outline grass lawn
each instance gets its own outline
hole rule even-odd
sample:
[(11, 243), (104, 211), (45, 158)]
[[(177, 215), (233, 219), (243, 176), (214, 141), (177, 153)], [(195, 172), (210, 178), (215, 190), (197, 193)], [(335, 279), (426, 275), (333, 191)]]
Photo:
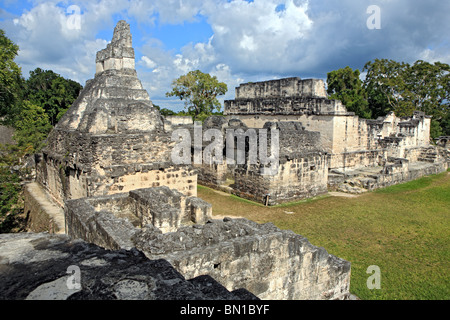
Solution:
[[(441, 174), (367, 193), (354, 198), (349, 198), (325, 196), (315, 199), (272, 207), (267, 207), (230, 195), (220, 194), (206, 187), (198, 186), (198, 196), (213, 205), (213, 215), (244, 217), (260, 223), (273, 222), (278, 228), (291, 230), (308, 238), (312, 244), (326, 249), (329, 253), (352, 262), (351, 292), (364, 300), (378, 299), (401, 300), (445, 300), (450, 299), (450, 171)], [(371, 274), (365, 273), (370, 265), (377, 265), (381, 271), (381, 289), (368, 290), (366, 282)]]

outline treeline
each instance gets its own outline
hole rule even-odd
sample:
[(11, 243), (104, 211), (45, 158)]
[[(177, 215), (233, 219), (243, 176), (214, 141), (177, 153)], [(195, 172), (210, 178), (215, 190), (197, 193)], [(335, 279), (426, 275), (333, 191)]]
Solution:
[(76, 99), (83, 88), (80, 84), (70, 79), (66, 79), (50, 70), (44, 70), (37, 68), (30, 72), (28, 79), (24, 78), (20, 68), (14, 61), (19, 49), (12, 41), (5, 36), (4, 31), (0, 29), (0, 45), (1, 49), (0, 56), (0, 117), (2, 124), (15, 128), (14, 138), (17, 143), (16, 148), (20, 149), (26, 153), (31, 154), (40, 149), (43, 141), (53, 127)]
[(38, 68), (30, 72), (28, 79), (23, 78), (21, 69), (14, 61), (18, 53), (19, 47), (6, 37), (4, 31), (0, 29), (0, 124), (14, 128), (14, 136), (15, 144), (0, 145), (0, 233), (16, 231), (21, 231), (24, 225), (22, 191), (21, 181), (28, 172), (22, 165), (26, 158), (40, 150), (49, 132), (76, 99), (83, 88), (80, 84), (70, 79), (66, 79), (50, 70), (43, 70)]
[(159, 106), (154, 104), (153, 106), (159, 110), (161, 114), (165, 117), (170, 116), (188, 116), (193, 118), (193, 120), (202, 122), (208, 117), (212, 115), (223, 116), (223, 112), (214, 112), (206, 113), (208, 112), (203, 112), (195, 116), (191, 112), (183, 110), (178, 112), (173, 112), (175, 111), (166, 108), (162, 108)]
[(433, 139), (443, 135), (450, 135), (450, 65), (438, 62), (433, 64), (420, 60), (411, 65), (407, 63), (384, 59), (377, 59), (367, 63), (361, 71), (367, 73), (364, 81), (360, 79), (361, 72), (348, 67), (327, 73), (328, 93), (332, 99), (341, 100), (348, 110), (364, 118), (374, 119), (392, 112), (401, 117), (412, 116), (414, 111), (421, 111), (432, 117), (431, 126), (431, 135)]

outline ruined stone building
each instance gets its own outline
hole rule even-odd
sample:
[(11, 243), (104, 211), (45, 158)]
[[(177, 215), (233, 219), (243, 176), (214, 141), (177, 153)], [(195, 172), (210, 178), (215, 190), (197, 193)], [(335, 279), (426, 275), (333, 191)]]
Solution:
[[(137, 75), (129, 25), (121, 20), (115, 28), (112, 40), (105, 49), (97, 53), (95, 78), (87, 82), (79, 97), (49, 135), (46, 146), (36, 158), (36, 182), (28, 184), (25, 189), (25, 210), (29, 217), (29, 230), (35, 232), (64, 233), (73, 240), (78, 239), (108, 250), (137, 250), (152, 261), (166, 260), (165, 269), (173, 268), (180, 276), (169, 275), (185, 287), (191, 287), (201, 276), (209, 276), (226, 288), (222, 296), (252, 297), (238, 292), (242, 287), (262, 299), (347, 299), (350, 294), (350, 262), (331, 255), (323, 248), (314, 247), (306, 238), (289, 231), (283, 231), (270, 224), (261, 225), (245, 219), (214, 220), (212, 205), (197, 197), (197, 183), (228, 191), (248, 199), (270, 205), (313, 197), (335, 189), (347, 192), (360, 192), (418, 178), (424, 175), (441, 172), (448, 168), (448, 160), (429, 142), (430, 118), (419, 111), (410, 118), (399, 118), (393, 114), (374, 120), (362, 119), (347, 110), (340, 101), (327, 99), (323, 80), (292, 78), (243, 84), (236, 88), (235, 100), (225, 101), (225, 117), (209, 117), (200, 127), (189, 119), (177, 116), (164, 118), (152, 104)], [(188, 149), (188, 163), (173, 162), (174, 132), (181, 129), (193, 140), (198, 129), (201, 137), (200, 145)], [(204, 153), (210, 147), (209, 130), (218, 133), (220, 161), (195, 162), (197, 148)], [(160, 281), (149, 290), (149, 283), (137, 285), (131, 275), (125, 274), (124, 279), (145, 289), (144, 300), (153, 297), (165, 281)], [(264, 153), (278, 155), (267, 162), (262, 160)], [(152, 276), (162, 268), (160, 263), (153, 263)], [(67, 239), (54, 240), (65, 247)], [(446, 146), (448, 139), (440, 139), (439, 144)], [(253, 158), (258, 150), (264, 150), (257, 159)], [(88, 296), (88, 288), (84, 288), (83, 298)], [(174, 294), (174, 298), (186, 295)]]
[[(77, 99), (51, 133), (41, 154), (36, 156), (36, 182), (25, 186), (25, 210), (29, 217), (30, 232), (66, 233), (74, 241), (78, 239), (109, 250), (137, 250), (153, 261), (165, 260), (192, 284), (201, 276), (209, 276), (225, 287), (228, 293), (244, 288), (261, 299), (347, 299), (350, 294), (350, 263), (310, 244), (306, 238), (289, 231), (283, 231), (270, 224), (261, 225), (244, 219), (233, 219), (214, 220), (212, 206), (196, 196), (197, 178), (206, 176), (206, 167), (187, 164), (176, 164), (170, 159), (173, 145), (172, 134), (176, 127), (192, 130), (192, 125), (181, 119), (173, 118), (173, 123), (162, 117), (157, 109), (153, 107), (148, 94), (143, 88), (134, 67), (134, 54), (129, 24), (121, 20), (115, 28), (112, 42), (103, 50), (97, 53), (95, 78), (88, 81)], [(326, 191), (327, 160), (323, 147), (318, 144), (321, 135), (307, 130), (297, 123), (280, 123), (276, 121), (266, 125), (281, 130), (280, 139), (287, 147), (280, 151), (282, 169), (279, 176), (269, 181), (262, 180), (255, 168), (254, 183), (261, 184), (261, 190), (248, 190), (248, 170), (242, 174), (242, 193), (266, 193), (266, 189), (275, 190), (280, 194), (288, 194), (282, 200)], [(151, 299), (165, 282), (163, 277), (157, 281), (149, 279), (153, 285), (138, 283), (143, 275), (123, 273), (120, 284), (108, 278), (114, 288), (122, 288), (123, 282), (146, 291), (144, 299)], [(227, 121), (218, 130), (230, 126), (245, 128), (244, 121), (223, 119)], [(161, 263), (153, 263), (152, 274), (163, 269)], [(289, 178), (291, 171), (302, 172), (302, 178)], [(91, 267), (93, 262), (82, 262), (79, 269)], [(70, 248), (62, 239), (52, 242)], [(234, 175), (245, 168), (235, 167)], [(85, 295), (89, 296), (89, 288), (83, 288)], [(190, 287), (179, 279), (180, 286)], [(213, 125), (215, 120), (211, 118), (207, 122)], [(235, 179), (238, 190), (240, 181)], [(300, 190), (292, 192), (294, 186)], [(112, 259), (106, 259), (109, 266)]]
[(415, 179), (425, 175), (433, 174), (445, 171), (448, 166), (448, 161), (435, 146), (430, 145), (430, 117), (418, 111), (410, 118), (398, 118), (393, 113), (375, 120), (363, 119), (348, 111), (340, 101), (327, 99), (324, 82), (317, 79), (286, 78), (284, 79), (242, 84), (236, 88), (236, 96), (234, 100), (225, 101), (223, 123), (234, 123), (239, 122), (241, 127), (257, 129), (275, 127), (280, 131), (280, 169), (275, 175), (261, 175), (261, 166), (249, 165), (230, 167), (225, 161), (221, 164), (204, 165), (200, 170), (199, 181), (212, 186), (223, 187), (227, 178), (235, 181), (230, 185), (232, 192), (243, 197), (270, 205), (310, 197), (336, 189), (347, 192), (357, 193)]
[[(198, 171), (198, 179), (201, 184), (233, 193), (244, 198), (270, 205), (316, 196), (327, 192), (327, 181), (328, 173), (327, 154), (320, 141), (320, 133), (305, 130), (301, 123), (292, 121), (282, 122), (275, 120), (265, 122), (262, 128), (266, 130), (267, 138), (259, 135), (258, 128), (249, 127), (240, 119), (214, 116), (207, 119), (203, 124), (203, 132), (213, 128), (220, 128), (223, 137), (224, 153), (223, 161), (219, 163), (212, 162), (194, 166)], [(258, 160), (253, 163), (249, 161), (249, 155), (252, 147), (257, 156), (262, 156), (259, 152), (263, 143), (268, 155), (272, 153), (272, 130), (278, 131), (276, 166), (268, 160), (266, 164)], [(241, 140), (245, 145), (245, 164), (237, 163), (238, 146)], [(232, 158), (235, 164), (230, 164), (230, 159), (226, 156), (229, 140), (234, 140)], [(268, 174), (262, 174), (264, 169), (270, 169)], [(234, 136), (229, 135), (229, 130), (233, 130)], [(253, 131), (253, 135), (248, 133)]]

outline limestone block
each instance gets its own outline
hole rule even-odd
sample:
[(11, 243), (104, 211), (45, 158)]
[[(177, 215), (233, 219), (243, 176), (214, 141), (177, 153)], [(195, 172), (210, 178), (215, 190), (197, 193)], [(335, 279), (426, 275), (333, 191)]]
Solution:
[(203, 224), (207, 222), (208, 220), (212, 219), (212, 205), (209, 203), (199, 198), (195, 197), (189, 197), (186, 202), (187, 210), (190, 211), (190, 218), (192, 222), (199, 224)]
[(325, 249), (313, 246), (304, 238), (289, 231), (282, 231), (271, 224), (260, 225), (245, 219), (225, 219), (224, 221), (214, 220), (204, 226), (182, 227), (175, 233), (161, 234), (150, 228), (140, 230), (133, 237), (136, 246), (150, 258), (163, 257), (172, 263), (184, 276), (189, 277), (201, 274), (208, 274), (228, 288), (243, 287), (252, 292), (262, 299), (347, 299), (349, 294), (350, 263), (328, 254)]
[(53, 201), (41, 186), (38, 183), (34, 182), (24, 186), (24, 199), (25, 203), (24, 212), (28, 216), (27, 229), (33, 232), (45, 232), (61, 234), (65, 232), (65, 222), (63, 210), (59, 206), (58, 204)]
[(112, 251), (104, 249), (80, 240), (72, 240), (64, 235), (53, 235), (42, 233), (24, 233), (20, 234), (0, 234), (0, 300), (168, 300), (258, 300), (253, 294), (244, 289), (230, 292), (211, 277), (205, 276), (187, 280), (165, 260), (150, 260), (136, 249)]

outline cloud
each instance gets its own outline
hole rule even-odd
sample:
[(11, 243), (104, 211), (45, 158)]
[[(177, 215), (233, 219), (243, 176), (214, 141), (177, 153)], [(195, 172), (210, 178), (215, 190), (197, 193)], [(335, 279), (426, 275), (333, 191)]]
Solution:
[(79, 6), (65, 7), (61, 6), (55, 1), (41, 1), (28, 11), (26, 10), (19, 16), (9, 21), (3, 22), (1, 27), (5, 28), (8, 35), (19, 45), (20, 51), (16, 60), (22, 67), (23, 75), (27, 78), (28, 72), (38, 67), (45, 69), (50, 69), (65, 76), (84, 84), (84, 81), (93, 76), (95, 69), (95, 53), (106, 46), (107, 39), (96, 39), (95, 35), (101, 24), (110, 21), (111, 29), (113, 26), (112, 13), (111, 9), (107, 10), (108, 6), (105, 1), (89, 5), (88, 13), (83, 13)]
[[(20, 54), (16, 61), (22, 66), (24, 75), (36, 67), (47, 68), (83, 83), (95, 74), (95, 53), (106, 46), (115, 24), (119, 18), (133, 23), (132, 28), (140, 32), (141, 38), (133, 37), (137, 58), (138, 74), (153, 100), (169, 106), (181, 106), (173, 99), (165, 99), (165, 92), (170, 91), (171, 82), (181, 75), (196, 69), (215, 75), (229, 86), (226, 99), (234, 99), (234, 88), (243, 82), (264, 80), (289, 76), (326, 78), (326, 73), (347, 66), (361, 70), (365, 63), (376, 58), (385, 58), (412, 63), (418, 59), (450, 63), (450, 43), (449, 39), (450, 21), (447, 16), (450, 11), (450, 2), (439, 0), (339, 0), (256, 0), (252, 2), (240, 0), (156, 0), (152, 1), (136, 0), (102, 0), (46, 1), (33, 1), (33, 6), (18, 16), (8, 13), (7, 9), (0, 12), (0, 27), (20, 46)], [(207, 41), (191, 41), (192, 35), (186, 34), (173, 35), (186, 41), (181, 48), (167, 50), (165, 45), (166, 39), (157, 39), (151, 31), (168, 24), (185, 25), (197, 22), (200, 18), (209, 24), (213, 34)], [(381, 10), (381, 30), (369, 30), (366, 23), (369, 16), (366, 9), (370, 5), (378, 5)], [(80, 7), (81, 28), (75, 30), (69, 21), (74, 15), (66, 9), (73, 4)]]
[[(304, 49), (308, 53), (302, 56), (310, 60), (304, 65), (306, 73), (322, 74), (348, 65), (354, 68), (362, 68), (365, 63), (376, 58), (384, 58), (407, 62), (413, 62), (420, 58), (424, 49), (432, 45), (438, 46), (447, 43), (445, 47), (449, 50), (449, 34), (443, 30), (450, 29), (450, 21), (442, 16), (450, 10), (450, 1), (437, 1), (399, 0), (395, 1), (383, 0), (378, 1), (368, 0), (355, 1), (349, 0), (343, 0), (338, 2), (331, 0), (310, 1), (308, 13), (315, 24), (310, 35), (310, 41), (301, 42), (292, 50), (299, 52)], [(366, 24), (369, 15), (366, 11), (367, 7), (373, 4), (379, 5), (381, 12), (381, 30), (368, 30)]]
[[(289, 52), (292, 42), (297, 41), (305, 37), (313, 24), (306, 13), (309, 2), (295, 2), (291, 0), (285, 1), (264, 0), (249, 3), (244, 1), (234, 1), (224, 4), (216, 4), (205, 9), (208, 15), (208, 19), (214, 31), (214, 38), (212, 42), (220, 60), (228, 65), (233, 69), (248, 73), (265, 72), (271, 67), (274, 72), (279, 72), (292, 66), (289, 56)], [(283, 10), (276, 10), (282, 2), (284, 5)]]

